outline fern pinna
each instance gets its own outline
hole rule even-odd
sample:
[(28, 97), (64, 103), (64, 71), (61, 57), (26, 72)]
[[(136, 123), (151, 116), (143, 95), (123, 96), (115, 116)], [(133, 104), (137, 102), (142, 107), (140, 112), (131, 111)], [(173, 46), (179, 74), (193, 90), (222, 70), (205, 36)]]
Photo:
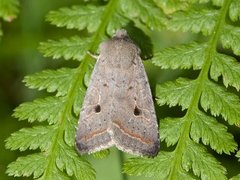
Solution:
[[(180, 105), (186, 114), (180, 118), (169, 117), (160, 120), (160, 133), (161, 141), (165, 141), (169, 149), (162, 149), (156, 158), (134, 158), (127, 160), (123, 168), (125, 173), (132, 175), (154, 176), (158, 179), (227, 179), (227, 171), (206, 148), (208, 146), (217, 152), (226, 154), (235, 153), (238, 147), (232, 136), (227, 130), (227, 126), (218, 122), (217, 118), (222, 118), (232, 125), (240, 124), (240, 107), (239, 98), (236, 93), (240, 88), (240, 65), (234, 57), (217, 51), (218, 41), (225, 48), (231, 49), (235, 55), (239, 55), (239, 27), (233, 24), (240, 19), (240, 2), (236, 0), (213, 0), (177, 1), (137, 0), (133, 1), (125, 0), (109, 0), (106, 4), (90, 3), (69, 8), (62, 8), (47, 15), (47, 19), (50, 23), (59, 27), (81, 30), (86, 29), (93, 36), (85, 37), (75, 36), (58, 40), (50, 40), (40, 44), (40, 51), (45, 55), (56, 59), (60, 58), (79, 61), (79, 66), (75, 68), (62, 68), (55, 70), (47, 70), (25, 77), (24, 81), (28, 87), (40, 90), (46, 89), (47, 92), (56, 92), (55, 96), (51, 96), (22, 104), (15, 109), (14, 116), (20, 120), (26, 120), (30, 122), (41, 121), (42, 125), (22, 129), (12, 134), (6, 141), (6, 147), (12, 150), (36, 150), (35, 153), (20, 158), (8, 165), (7, 174), (14, 176), (31, 176), (42, 179), (95, 179), (95, 170), (84, 158), (78, 155), (74, 147), (75, 130), (89, 75), (92, 68), (93, 62), (87, 52), (96, 52), (99, 43), (108, 35), (112, 35), (116, 30), (133, 24), (147, 33), (148, 29), (155, 30), (160, 30), (164, 28), (175, 31), (189, 31), (207, 36), (206, 41), (201, 43), (191, 43), (171, 48), (167, 48), (154, 54), (152, 61), (155, 65), (165, 69), (188, 69), (192, 68), (199, 71), (198, 77), (194, 79), (180, 78), (157, 86), (156, 91), (157, 101), (160, 106), (166, 104), (170, 106)], [(232, 86), (237, 89), (230, 92), (228, 86)]]
[[(19, 2), (18, 0), (1, 0), (0, 5), (0, 18), (1, 18), (5, 21), (10, 22), (14, 20), (17, 16), (19, 9), (18, 10)], [(0, 24), (0, 39), (3, 34), (2, 28), (1, 26), (1, 22)]]

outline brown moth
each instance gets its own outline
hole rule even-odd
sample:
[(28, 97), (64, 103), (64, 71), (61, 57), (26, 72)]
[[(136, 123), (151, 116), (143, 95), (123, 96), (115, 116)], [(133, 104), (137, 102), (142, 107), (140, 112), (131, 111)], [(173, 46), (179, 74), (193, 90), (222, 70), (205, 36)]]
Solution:
[(118, 30), (113, 38), (100, 44), (100, 53), (93, 71), (81, 111), (76, 136), (76, 146), (80, 154), (89, 153), (93, 153), (110, 147), (115, 145), (119, 149), (130, 154), (144, 156), (156, 156), (160, 147), (158, 128), (151, 92), (148, 81), (140, 55), (140, 50), (131, 40), (128, 36), (126, 30)]

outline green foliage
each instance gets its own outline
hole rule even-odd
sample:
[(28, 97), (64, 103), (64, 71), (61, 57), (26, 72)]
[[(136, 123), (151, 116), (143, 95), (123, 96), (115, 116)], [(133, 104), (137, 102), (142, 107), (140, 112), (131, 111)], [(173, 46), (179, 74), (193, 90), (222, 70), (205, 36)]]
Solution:
[(67, 60), (72, 59), (81, 60), (85, 56), (88, 49), (88, 46), (91, 41), (90, 37), (89, 39), (86, 38), (84, 39), (77, 36), (73, 36), (75, 37), (68, 38), (64, 38), (59, 40), (60, 41), (49, 40), (48, 42), (42, 43), (40, 45), (39, 50), (43, 53), (45, 57), (53, 57), (54, 59), (58, 59), (62, 57)]
[[(137, 26), (147, 29), (152, 29), (156, 30), (164, 27), (163, 22), (164, 16), (160, 8), (152, 1), (136, 0), (138, 1), (112, 0), (102, 6), (91, 3), (69, 7), (60, 8), (59, 10), (49, 12), (47, 19), (51, 24), (69, 29), (84, 30), (89, 33), (88, 37), (75, 36), (62, 38), (59, 40), (48, 40), (40, 44), (39, 49), (43, 55), (54, 59), (77, 60), (79, 66), (75, 68), (70, 68), (64, 67), (54, 70), (47, 70), (26, 76), (23, 80), (29, 88), (41, 90), (45, 90), (53, 95), (35, 100), (31, 102), (25, 102), (15, 109), (13, 116), (21, 120), (26, 120), (30, 123), (36, 123), (38, 124), (30, 128), (24, 128), (12, 134), (6, 141), (6, 148), (13, 150), (18, 150), (22, 151), (29, 150), (34, 150), (34, 153), (24, 157), (19, 157), (16, 161), (9, 164), (7, 171), (9, 175), (18, 177), (22, 176), (43, 179), (77, 179), (88, 180), (95, 179), (95, 171), (91, 165), (85, 159), (79, 155), (75, 149), (75, 134), (78, 118), (82, 103), (93, 65), (92, 59), (87, 53), (88, 51), (96, 53), (100, 42), (106, 39), (107, 35), (112, 35), (116, 30), (124, 27), (128, 29), (134, 29), (132, 21)], [(101, 158), (106, 157), (109, 153), (109, 149), (95, 154), (94, 157)]]
[(25, 82), (27, 87), (41, 90), (46, 89), (47, 92), (57, 92), (56, 96), (63, 96), (67, 94), (70, 84), (71, 81), (76, 73), (76, 69), (64, 68), (60, 68), (62, 69), (54, 70), (47, 70), (28, 76), (25, 77), (23, 81), (24, 82)]
[(28, 177), (32, 175), (32, 173), (34, 178), (38, 178), (44, 171), (44, 168), (45, 170), (47, 164), (47, 160), (46, 156), (42, 153), (40, 154), (32, 154), (24, 157), (20, 157), (14, 162), (10, 164), (8, 169), (7, 172), (9, 175), (17, 177), (23, 176)]
[(33, 150), (35, 150), (39, 148), (43, 151), (46, 151), (50, 146), (52, 137), (56, 134), (56, 127), (54, 126), (35, 126), (37, 127), (30, 128), (26, 128), (22, 129), (17, 132), (13, 133), (11, 137), (10, 136), (6, 144), (6, 147), (12, 150), (20, 149), (18, 150), (23, 151), (24, 151), (28, 149)]
[(153, 177), (151, 176), (157, 177), (160, 179), (166, 179), (168, 175), (170, 170), (169, 167), (171, 166), (173, 153), (169, 152), (165, 152), (161, 151), (163, 152), (159, 152), (158, 156), (155, 159), (151, 158), (141, 158), (141, 162), (139, 158), (133, 158), (129, 161), (126, 162), (124, 168), (124, 172), (125, 172), (131, 175), (141, 175), (143, 174), (148, 177)]
[(16, 108), (14, 113), (13, 115), (14, 117), (19, 119), (20, 120), (27, 120), (30, 122), (38, 121), (41, 122), (47, 120), (50, 124), (54, 124), (58, 122), (60, 120), (59, 117), (60, 112), (62, 107), (65, 102), (65, 98), (63, 97), (60, 98), (56, 97), (46, 97), (48, 98), (41, 99), (37, 99), (32, 102), (27, 102), (22, 104), (18, 107)]
[(205, 35), (207, 35), (211, 34), (215, 26), (216, 21), (218, 16), (217, 10), (211, 9), (205, 9), (193, 8), (188, 11), (178, 12), (175, 13), (171, 20), (168, 24), (168, 28), (175, 31), (179, 30), (184, 32), (188, 31), (192, 31), (193, 33), (197, 33), (201, 32)]
[[(19, 1), (17, 0), (1, 0), (0, 3), (0, 18), (3, 18), (4, 21), (10, 22), (17, 17), (18, 12), (19, 10), (18, 11)], [(1, 27), (1, 22), (0, 24), (0, 35), (1, 37), (3, 33)]]
[[(170, 7), (175, 10), (170, 9), (169, 18), (166, 22), (166, 28), (170, 30), (197, 33), (201, 33), (207, 37), (204, 43), (200, 43), (196, 42), (164, 49), (160, 52), (156, 52), (152, 63), (164, 69), (189, 69), (198, 70), (198, 75), (196, 79), (189, 79), (180, 77), (173, 81), (166, 82), (162, 84), (157, 85), (156, 92), (157, 101), (158, 105), (179, 106), (186, 111), (182, 117), (167, 117), (160, 120), (160, 135), (161, 141), (165, 141), (167, 147), (167, 151), (162, 150), (155, 159), (132, 158), (125, 163), (124, 172), (133, 175), (140, 175), (157, 177), (159, 179), (227, 179), (227, 172), (224, 166), (207, 150), (206, 145), (219, 154), (225, 153), (229, 155), (237, 150), (237, 145), (232, 134), (228, 132), (228, 125), (222, 124), (218, 120), (223, 119), (230, 125), (235, 125), (239, 126), (240, 120), (240, 99), (236, 92), (239, 91), (240, 73), (240, 65), (233, 55), (218, 52), (219, 41), (223, 48), (231, 49), (234, 56), (240, 55), (239, 47), (240, 27), (227, 22), (234, 21), (238, 21), (240, 16), (240, 2), (236, 0), (197, 0), (191, 5), (189, 3), (185, 9), (169, 4), (162, 7)], [(238, 175), (231, 179), (240, 179)], [(208, 5), (211, 1), (212, 5)]]
[[(180, 106), (186, 113), (181, 117), (167, 117), (160, 120), (160, 139), (167, 144), (167, 150), (161, 150), (156, 158), (131, 158), (123, 165), (124, 172), (130, 175), (142, 175), (159, 179), (226, 179), (227, 171), (213, 155), (208, 151), (207, 147), (220, 154), (224, 153), (228, 155), (235, 152), (237, 145), (232, 134), (228, 132), (228, 126), (217, 121), (222, 118), (230, 125), (240, 125), (240, 109), (239, 96), (234, 92), (240, 90), (240, 64), (233, 56), (217, 51), (219, 41), (224, 48), (231, 49), (235, 55), (240, 55), (239, 39), (240, 35), (239, 27), (225, 22), (226, 17), (235, 22), (240, 19), (240, 2), (236, 0), (211, 0), (180, 1), (166, 0), (162, 1), (152, 0), (147, 1), (143, 0), (111, 0), (101, 5), (92, 3), (70, 7), (65, 7), (55, 11), (51, 11), (47, 16), (47, 21), (58, 27), (64, 27), (68, 29), (85, 30), (90, 33), (88, 37), (75, 36), (62, 38), (58, 40), (49, 40), (40, 44), (39, 49), (43, 55), (54, 59), (77, 60), (79, 66), (75, 68), (64, 67), (54, 70), (47, 70), (26, 76), (23, 80), (29, 88), (44, 90), (53, 94), (51, 96), (37, 99), (30, 102), (25, 102), (15, 109), (13, 116), (21, 120), (26, 120), (30, 123), (39, 123), (31, 128), (24, 128), (12, 134), (6, 141), (6, 148), (13, 150), (34, 150), (34, 153), (20, 158), (8, 165), (7, 173), (12, 176), (18, 177), (22, 176), (43, 179), (78, 179), (87, 180), (95, 179), (95, 170), (82, 156), (78, 155), (75, 149), (75, 130), (80, 110), (93, 65), (91, 58), (86, 52), (97, 52), (97, 48), (100, 42), (108, 36), (113, 34), (117, 29), (124, 28), (131, 30), (137, 27), (142, 29), (146, 34), (149, 30), (160, 30), (164, 28), (174, 31), (201, 33), (207, 38), (203, 43), (193, 42), (183, 45), (164, 49), (160, 52), (156, 52), (152, 61), (155, 65), (165, 69), (194, 69), (199, 73), (196, 79), (192, 79), (180, 77), (175, 80), (157, 85), (156, 92), (157, 101), (158, 105)], [(97, 158), (104, 158), (109, 154), (109, 150), (104, 150), (93, 155)], [(7, 2), (18, 2), (13, 0)], [(232, 87), (230, 92), (228, 86)]]
[[(154, 57), (153, 57), (152, 61), (155, 65), (160, 66), (164, 69), (170, 69), (168, 68), (175, 69), (179, 69), (177, 68), (186, 69), (193, 68), (194, 70), (201, 69), (204, 59), (202, 55), (206, 49), (207, 44), (190, 43), (192, 44), (182, 45), (178, 46), (174, 48), (166, 48), (159, 52), (156, 52)], [(159, 57), (163, 58), (161, 59), (163, 60), (159, 61)], [(177, 64), (176, 61), (180, 61)]]
[(184, 109), (188, 108), (190, 104), (191, 98), (194, 94), (192, 91), (196, 83), (195, 81), (183, 78), (179, 78), (174, 82), (168, 82), (164, 84), (161, 86), (157, 86), (157, 89), (156, 94), (158, 98), (157, 97), (157, 101), (159, 105), (168, 104), (170, 107), (173, 106), (179, 105)]
[[(97, 30), (101, 23), (101, 19), (99, 17), (103, 14), (104, 8), (104, 7), (95, 6), (91, 5), (86, 5), (88, 6), (74, 6), (71, 8), (62, 8), (57, 11), (51, 11), (47, 16), (47, 21), (59, 27), (65, 27), (68, 29), (75, 29), (82, 30), (86, 28), (89, 32), (94, 32)], [(76, 43), (81, 43), (81, 42), (76, 39)]]
[(240, 69), (239, 64), (235, 58), (224, 54), (216, 53), (215, 59), (212, 63), (210, 71), (210, 75), (213, 80), (217, 81), (220, 76), (222, 76), (223, 80), (223, 84), (227, 87), (230, 85), (237, 89), (238, 92), (240, 88), (240, 81), (237, 81), (235, 80), (240, 78)]
[(230, 6), (229, 9), (229, 15), (232, 21), (238, 21), (240, 18), (240, 5), (237, 0), (233, 0), (233, 1)]

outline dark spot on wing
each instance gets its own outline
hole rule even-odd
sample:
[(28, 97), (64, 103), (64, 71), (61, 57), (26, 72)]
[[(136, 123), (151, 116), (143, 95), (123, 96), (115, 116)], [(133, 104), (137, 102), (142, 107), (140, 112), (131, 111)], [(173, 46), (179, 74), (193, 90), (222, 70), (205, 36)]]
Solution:
[(136, 106), (135, 105), (134, 114), (135, 116), (139, 116), (141, 114), (141, 110)]
[(128, 90), (129, 88), (129, 90), (133, 89), (133, 86), (129, 86)]
[(101, 112), (101, 106), (100, 105), (96, 105), (94, 111), (95, 109), (96, 114), (97, 113)]

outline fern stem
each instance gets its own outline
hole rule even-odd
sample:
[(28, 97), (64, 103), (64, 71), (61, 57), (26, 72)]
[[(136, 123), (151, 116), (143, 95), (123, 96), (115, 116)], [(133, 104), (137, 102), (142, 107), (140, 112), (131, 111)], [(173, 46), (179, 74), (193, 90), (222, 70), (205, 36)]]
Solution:
[[(86, 72), (88, 68), (88, 64), (90, 63), (90, 57), (86, 55), (77, 69), (77, 72), (72, 81), (72, 85), (69, 89), (66, 99), (67, 99), (66, 103), (60, 117), (59, 123), (56, 125), (59, 125), (57, 134), (56, 135), (53, 139), (51, 149), (48, 155), (49, 159), (49, 161), (46, 170), (41, 179), (49, 179), (49, 175), (53, 170), (57, 156), (58, 152), (58, 147), (59, 149), (58, 143), (60, 140), (63, 141), (63, 136), (65, 127), (67, 122), (66, 115), (67, 114), (71, 114), (72, 107), (74, 102), (75, 94), (78, 93), (76, 90), (80, 83), (84, 82), (83, 81), (84, 75)], [(99, 27), (93, 38), (92, 44), (89, 46), (89, 50), (93, 52), (97, 50), (98, 45), (101, 40), (101, 37), (104, 35), (106, 27), (112, 15), (115, 11), (114, 11), (117, 4), (118, 4), (118, 0), (111, 0), (106, 7), (102, 17), (102, 22)]]
[(170, 171), (168, 179), (177, 179), (176, 175), (179, 170), (179, 168), (182, 168), (181, 163), (182, 155), (185, 148), (186, 144), (185, 142), (189, 139), (190, 139), (189, 135), (192, 122), (191, 115), (192, 114), (194, 110), (198, 108), (198, 105), (204, 85), (205, 82), (208, 81), (208, 73), (212, 62), (214, 58), (214, 55), (216, 52), (217, 45), (220, 34), (223, 27), (225, 23), (225, 18), (231, 2), (231, 0), (225, 0), (223, 5), (220, 11), (219, 12), (219, 16), (216, 25), (212, 34), (209, 41), (207, 50), (206, 51), (205, 60), (201, 71), (197, 79), (196, 80), (197, 84), (195, 88), (195, 92), (185, 116), (189, 117), (185, 123), (184, 121), (183, 129), (176, 147), (174, 153), (178, 155), (173, 156), (176, 157), (172, 163), (174, 168)]
[(112, 16), (115, 12), (115, 10), (119, 2), (119, 0), (111, 0), (107, 5), (107, 7), (105, 9), (101, 18), (101, 23), (100, 27), (99, 27), (97, 32), (94, 34), (93, 41), (95, 43), (92, 43), (89, 49), (90, 51), (95, 52), (97, 50), (98, 46), (102, 39), (101, 37), (105, 34), (105, 32), (107, 25), (109, 22)]
[[(121, 167), (120, 165), (121, 168), (124, 162), (124, 153), (123, 152), (118, 150), (119, 159)], [(123, 173), (121, 173), (122, 177), (122, 180), (128, 180), (127, 174)]]
[(187, 113), (189, 113), (191, 112), (191, 108), (198, 108), (198, 104), (201, 94), (202, 90), (204, 87), (205, 82), (208, 80), (208, 74), (210, 67), (215, 55), (218, 41), (220, 34), (224, 24), (225, 24), (225, 17), (229, 8), (231, 1), (232, 0), (225, 0), (220, 12), (217, 22), (211, 37), (208, 44), (208, 48), (206, 50), (205, 60), (201, 71), (196, 81), (198, 82), (198, 85), (196, 87), (193, 99), (190, 104), (189, 109)]

